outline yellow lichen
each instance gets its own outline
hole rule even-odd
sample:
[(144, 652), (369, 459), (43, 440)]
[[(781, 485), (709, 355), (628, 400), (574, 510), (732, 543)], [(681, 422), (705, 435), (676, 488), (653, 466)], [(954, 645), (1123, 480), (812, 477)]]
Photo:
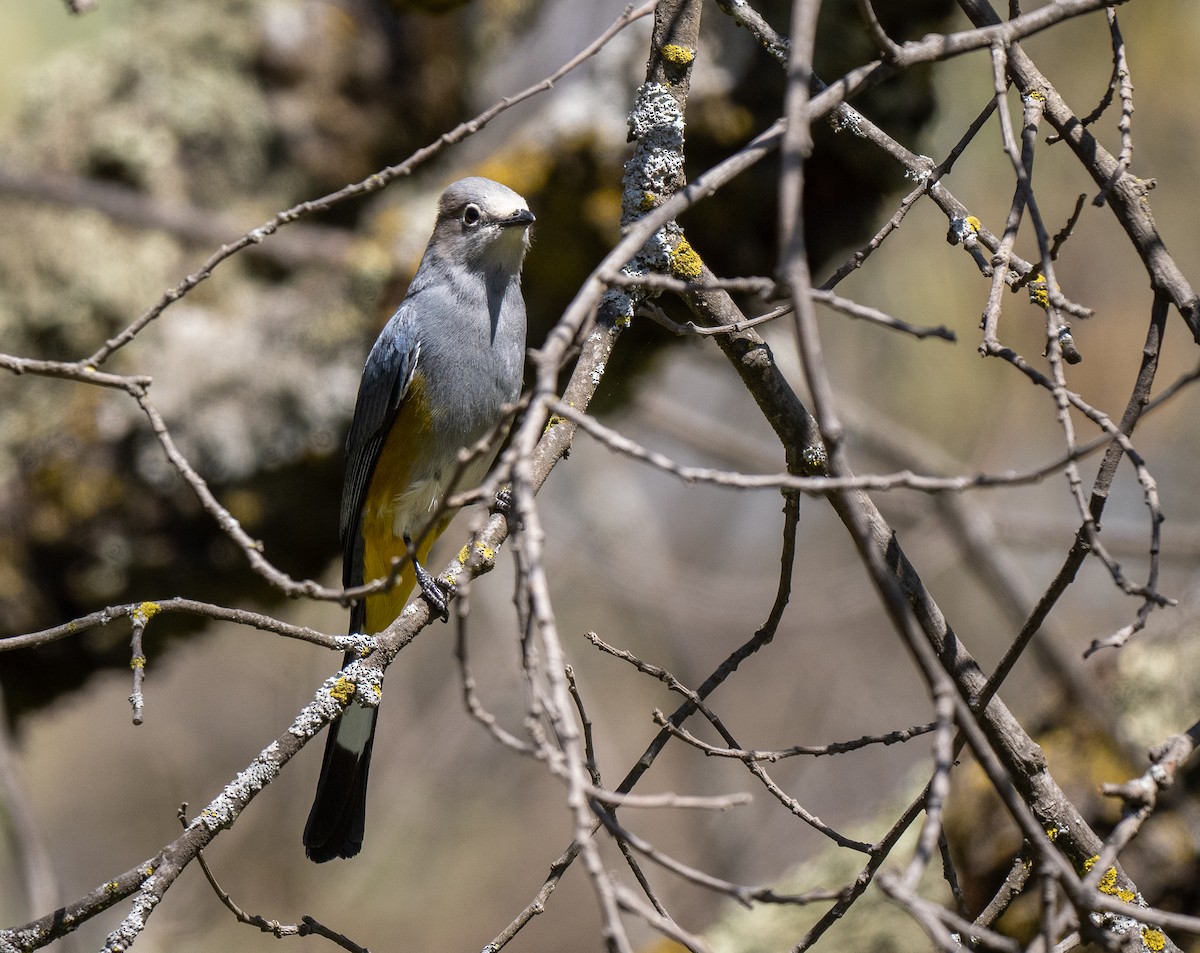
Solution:
[(1146, 949), (1157, 952), (1165, 949), (1166, 943), (1166, 939), (1165, 934), (1161, 931), (1153, 928), (1145, 927), (1141, 933), (1143, 943)]
[(158, 603), (150, 601), (144, 601), (135, 608), (132, 613), (132, 619), (136, 624), (144, 626), (156, 615), (161, 611), (161, 607)]
[(1028, 284), (1030, 301), (1044, 310), (1048, 309), (1050, 303), (1048, 292), (1046, 285), (1045, 276), (1040, 273)]
[(353, 698), (355, 689), (354, 682), (345, 677), (341, 677), (330, 690), (330, 695), (343, 706), (348, 705)]
[(1105, 872), (1098, 884), (1098, 889), (1103, 893), (1112, 895), (1116, 894), (1117, 890), (1116, 886), (1117, 872), (1115, 867), (1110, 867)]
[(681, 71), (691, 65), (695, 58), (695, 51), (677, 44), (669, 44), (660, 48), (660, 54), (665, 63), (674, 69)]
[(462, 547), (457, 555), (457, 560), (464, 565), (466, 564), (471, 555), (472, 550), (480, 555), (483, 560), (489, 561), (495, 558), (495, 550), (479, 542), (474, 542), (470, 547), (466, 546)]
[(495, 555), (494, 549), (481, 543), (476, 543), (474, 547), (475, 551), (479, 553), (482, 558), (489, 561), (494, 559)]
[(1083, 866), (1083, 872), (1085, 873), (1091, 870), (1091, 869), (1099, 859), (1099, 855), (1093, 855), (1084, 861)]
[(699, 255), (686, 239), (681, 239), (675, 249), (671, 257), (670, 266), (671, 273), (676, 277), (686, 280), (695, 280), (701, 276), (703, 263)]
[(1058, 826), (1052, 826), (1046, 830), (1047, 836), (1052, 843), (1057, 839), (1059, 832)]
[(654, 208), (657, 201), (657, 197), (654, 192), (647, 191), (643, 192), (638, 205), (639, 211), (646, 212)]
[(1117, 897), (1125, 902), (1131, 902), (1137, 898), (1134, 891), (1117, 885), (1117, 871), (1115, 867), (1110, 867), (1105, 872), (1097, 885), (1100, 892)]
[(144, 669), (146, 665), (146, 660), (145, 656), (134, 656), (129, 663), (132, 670)]
[(975, 216), (972, 215), (967, 217), (965, 221), (967, 225), (973, 233), (978, 233), (982, 226), (980, 220)]

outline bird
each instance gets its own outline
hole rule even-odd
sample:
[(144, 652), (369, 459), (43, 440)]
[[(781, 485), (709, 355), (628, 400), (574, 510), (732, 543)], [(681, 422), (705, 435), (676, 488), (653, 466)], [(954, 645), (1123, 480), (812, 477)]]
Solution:
[[(478, 485), (494, 461), (496, 449), (460, 465), (459, 450), (477, 444), (496, 427), (519, 397), (523, 379), (527, 320), (520, 276), (535, 219), (525, 199), (508, 187), (485, 177), (467, 177), (446, 186), (439, 199), (433, 233), (404, 298), (379, 335), (366, 359), (346, 444), (346, 464), (340, 514), (344, 586), (349, 588), (390, 574), (394, 558), (413, 553), (393, 587), (358, 600), (351, 608), (350, 633), (380, 633), (400, 614), (418, 582), (433, 611), (447, 618), (446, 597), (424, 565), (432, 546), (455, 514), (438, 510), (449, 493)], [(378, 710), (351, 702), (330, 728), (316, 792), (303, 837), (307, 857), (317, 863), (358, 855), (364, 839), (367, 783)]]

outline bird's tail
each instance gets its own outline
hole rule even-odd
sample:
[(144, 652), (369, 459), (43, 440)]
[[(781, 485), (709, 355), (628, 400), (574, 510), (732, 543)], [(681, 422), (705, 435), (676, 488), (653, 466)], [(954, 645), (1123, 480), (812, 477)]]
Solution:
[[(330, 727), (316, 793), (303, 836), (307, 857), (320, 864), (336, 858), (351, 858), (360, 852), (364, 838), (368, 774), (379, 708), (366, 708), (352, 702)], [(381, 632), (402, 612), (416, 582), (415, 570), (411, 562), (405, 565), (395, 586), (390, 590), (373, 595), (355, 604), (351, 612), (350, 632)], [(391, 552), (384, 563), (384, 549), (367, 546), (365, 559), (367, 579), (385, 575), (390, 569)], [(427, 559), (433, 543), (450, 521), (447, 515), (429, 533), (418, 549), (417, 558), (422, 562)], [(361, 584), (363, 576), (361, 566), (347, 580), (347, 585)], [(357, 656), (348, 653), (343, 661), (343, 668)]]
[(350, 858), (359, 853), (364, 838), (367, 783), (378, 709), (369, 709), (352, 703), (330, 728), (316, 794), (303, 835), (307, 855), (310, 860), (320, 863), (339, 857)]

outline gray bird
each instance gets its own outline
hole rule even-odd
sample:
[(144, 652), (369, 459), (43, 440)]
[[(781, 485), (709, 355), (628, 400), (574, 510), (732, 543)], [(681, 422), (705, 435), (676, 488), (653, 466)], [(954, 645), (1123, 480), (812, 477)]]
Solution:
[[(478, 485), (493, 462), (495, 453), (475, 458), (450, 486), (458, 469), (457, 452), (480, 441), (501, 419), (505, 407), (518, 399), (522, 384), (526, 334), (526, 311), (519, 277), (534, 218), (522, 196), (490, 179), (470, 177), (451, 184), (441, 195), (433, 234), (405, 297), (377, 339), (366, 360), (348, 440), (340, 525), (344, 553), (343, 582), (347, 588), (389, 574), (392, 563), (424, 532), (416, 554), (392, 589), (359, 601), (352, 609), (350, 632), (377, 633), (399, 616), (417, 582), (436, 613), (446, 614), (445, 597), (421, 564), (454, 514), (448, 511), (427, 529), (430, 518), (448, 493)], [(351, 704), (330, 728), (316, 795), (303, 835), (307, 856), (316, 863), (357, 854), (364, 840), (366, 785), (378, 710)]]

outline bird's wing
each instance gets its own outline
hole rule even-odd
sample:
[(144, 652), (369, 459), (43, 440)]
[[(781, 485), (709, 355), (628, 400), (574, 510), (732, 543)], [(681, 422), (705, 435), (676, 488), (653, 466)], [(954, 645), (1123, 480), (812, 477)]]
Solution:
[(362, 584), (362, 543), (360, 530), (362, 511), (368, 488), (382, 448), (410, 385), (419, 360), (420, 343), (405, 312), (412, 307), (411, 299), (406, 299), (381, 333), (370, 353), (365, 365), (354, 415), (346, 443), (347, 460), (344, 480), (340, 524), (340, 532), (344, 550), (344, 586)]

